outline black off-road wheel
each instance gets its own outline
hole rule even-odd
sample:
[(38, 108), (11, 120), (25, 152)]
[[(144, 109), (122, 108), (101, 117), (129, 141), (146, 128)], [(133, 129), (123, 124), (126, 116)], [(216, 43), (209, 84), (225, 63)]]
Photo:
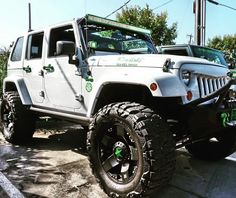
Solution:
[(3, 127), (2, 132), (4, 136), (5, 139), (9, 142), (15, 144), (23, 144), (29, 142), (32, 138), (33, 134), (35, 130), (35, 117), (26, 107), (22, 105), (20, 98), (17, 92), (6, 92), (3, 96), (1, 104), (1, 110), (0, 115), (1, 123)]
[(90, 130), (88, 134), (87, 145), (92, 169), (100, 181), (101, 184), (107, 194), (112, 197), (136, 197), (147, 196), (151, 194), (153, 190), (157, 190), (168, 183), (172, 177), (175, 167), (175, 144), (171, 134), (167, 126), (159, 115), (155, 114), (151, 109), (136, 103), (125, 102), (121, 103), (116, 103), (105, 106), (96, 114), (90, 126)]
[(236, 151), (236, 135), (235, 128), (230, 128), (222, 131), (221, 135), (217, 135), (216, 137), (202, 141), (189, 145), (185, 146), (189, 153), (193, 155), (195, 157), (202, 160), (211, 161), (215, 161), (220, 160), (228, 156)]

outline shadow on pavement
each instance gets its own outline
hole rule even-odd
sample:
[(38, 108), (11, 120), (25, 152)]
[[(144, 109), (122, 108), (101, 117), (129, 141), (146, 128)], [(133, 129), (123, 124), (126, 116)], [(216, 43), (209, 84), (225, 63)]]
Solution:
[(33, 139), (32, 143), (28, 145), (29, 147), (44, 150), (53, 150), (57, 151), (62, 150), (71, 150), (78, 153), (83, 155), (87, 155), (86, 148), (86, 139), (87, 135), (85, 131), (82, 129), (69, 129), (62, 133), (49, 134), (47, 139), (44, 138), (46, 137), (35, 136)]
[(0, 150), (0, 170), (26, 197), (37, 197), (41, 198), (48, 197), (79, 197), (102, 197), (107, 197), (104, 192), (100, 189), (99, 185), (90, 170), (86, 152), (86, 132), (83, 128), (69, 124), (67, 126), (56, 123), (56, 127), (46, 123), (43, 129), (39, 127), (34, 135), (32, 142), (26, 145), (13, 145), (6, 143), (3, 144), (3, 138), (1, 135)]
[(167, 187), (156, 193), (154, 197), (168, 198), (172, 197), (189, 198), (234, 198), (236, 193), (236, 187), (235, 189), (236, 181), (235, 177), (236, 173), (236, 162), (228, 159), (224, 159), (220, 161), (216, 162), (208, 162), (199, 160), (192, 157), (186, 150), (183, 149), (178, 151), (177, 152), (176, 170), (173, 177), (173, 178)]

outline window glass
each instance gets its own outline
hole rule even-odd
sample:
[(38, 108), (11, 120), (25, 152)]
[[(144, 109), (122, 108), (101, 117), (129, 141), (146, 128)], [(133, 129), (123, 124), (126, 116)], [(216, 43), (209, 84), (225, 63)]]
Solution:
[(227, 66), (227, 64), (224, 58), (224, 54), (219, 51), (213, 49), (207, 48), (196, 46), (192, 46), (193, 53), (195, 57), (197, 57), (207, 59), (207, 60), (215, 63), (220, 64)]
[(57, 41), (70, 41), (75, 42), (74, 32), (71, 24), (67, 26), (61, 27), (60, 28), (52, 29), (50, 34), (49, 49), (49, 57), (54, 56), (56, 56), (56, 47)]
[(135, 32), (128, 32), (124, 30), (118, 29), (111, 27), (101, 27), (98, 25), (84, 25), (84, 33), (85, 33), (84, 37), (87, 39), (88, 47), (96, 51), (116, 52), (123, 53), (132, 54), (143, 53), (145, 54), (150, 53), (154, 53), (156, 52), (149, 38), (143, 34)]
[(23, 37), (21, 37), (17, 39), (16, 44), (11, 57), (11, 61), (19, 61), (21, 60), (23, 45)]
[(28, 59), (41, 58), (42, 56), (43, 37), (43, 33), (36, 33), (38, 34), (29, 35), (28, 39), (27, 50), (26, 58)]
[(164, 49), (162, 53), (165, 54), (177, 55), (184, 56), (188, 56), (187, 50), (185, 49), (175, 49), (177, 50), (173, 49), (171, 49), (167, 50), (169, 49)]

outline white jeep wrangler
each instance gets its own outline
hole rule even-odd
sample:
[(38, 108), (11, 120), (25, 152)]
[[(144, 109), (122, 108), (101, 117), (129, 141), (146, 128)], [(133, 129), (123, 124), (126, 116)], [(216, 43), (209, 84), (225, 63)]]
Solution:
[(12, 50), (8, 64), (8, 76), (4, 79), (3, 96), (1, 106), (1, 121), (4, 127), (3, 134), (8, 142), (20, 144), (31, 139), (35, 129), (36, 117), (44, 115), (74, 121), (88, 127), (87, 146), (92, 168), (95, 174), (99, 179), (103, 188), (108, 195), (114, 197), (125, 197), (146, 196), (168, 183), (172, 176), (175, 166), (175, 149), (185, 146), (190, 153), (199, 158), (209, 160), (216, 160), (226, 157), (235, 151), (236, 145), (236, 102), (233, 91), (229, 88), (234, 82), (234, 75), (226, 67), (197, 58), (168, 55), (159, 55), (150, 37), (150, 31), (91, 15), (87, 15), (83, 18), (60, 24), (51, 26), (41, 30), (28, 32), (17, 39)]

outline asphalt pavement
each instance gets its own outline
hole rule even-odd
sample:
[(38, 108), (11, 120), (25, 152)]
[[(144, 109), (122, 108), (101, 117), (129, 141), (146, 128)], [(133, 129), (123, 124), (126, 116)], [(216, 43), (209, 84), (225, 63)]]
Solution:
[[(0, 198), (11, 197), (22, 197), (53, 198), (63, 197), (66, 198), (106, 198), (107, 196), (100, 187), (96, 179), (93, 175), (89, 166), (85, 147), (86, 139), (86, 133), (78, 126), (67, 125), (56, 129), (48, 127), (47, 130), (38, 129), (34, 136), (32, 143), (24, 146), (11, 145), (5, 141), (0, 133)], [(198, 160), (194, 158), (184, 149), (177, 150), (176, 170), (173, 178), (170, 182), (168, 186), (160, 191), (154, 193), (151, 197), (168, 198), (232, 198), (236, 197), (236, 153), (225, 159), (217, 162), (207, 162)]]

